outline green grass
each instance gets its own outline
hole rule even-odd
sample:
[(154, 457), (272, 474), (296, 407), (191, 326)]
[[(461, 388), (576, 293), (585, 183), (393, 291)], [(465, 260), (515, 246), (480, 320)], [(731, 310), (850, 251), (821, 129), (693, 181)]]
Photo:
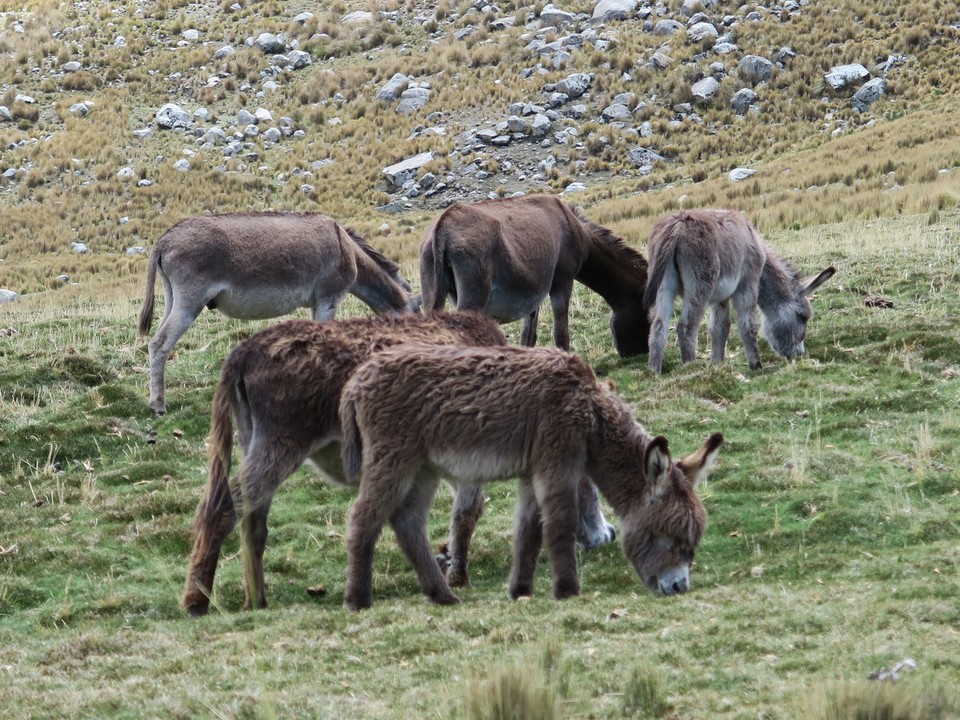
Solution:
[[(346, 557), (343, 538), (351, 492), (324, 485), (304, 468), (287, 481), (274, 502), (266, 560), (270, 609), (243, 614), (237, 536), (226, 544), (211, 616), (190, 622), (178, 606), (194, 509), (205, 482), (205, 438), (214, 379), (225, 354), (258, 327), (205, 313), (183, 338), (168, 368), (169, 413), (156, 419), (146, 405), (145, 344), (134, 336), (141, 291), (139, 278), (122, 291), (50, 290), (0, 308), (0, 325), (17, 331), (0, 337), (0, 698), (6, 717), (500, 717), (496, 698), (522, 697), (558, 717), (855, 717), (830, 705), (866, 707), (873, 702), (867, 675), (911, 656), (919, 665), (896, 687), (945, 705), (940, 715), (855, 715), (861, 717), (957, 717), (946, 691), (960, 680), (956, 646), (960, 552), (960, 357), (957, 352), (959, 215), (947, 212), (931, 227), (924, 216), (810, 228), (769, 238), (808, 273), (834, 262), (839, 274), (817, 294), (805, 358), (788, 364), (762, 344), (763, 371), (748, 372), (738, 338), (732, 338), (727, 363), (682, 365), (672, 342), (661, 378), (652, 375), (641, 359), (621, 361), (612, 350), (602, 300), (581, 291), (574, 300), (571, 331), (574, 348), (616, 386), (651, 431), (666, 434), (676, 455), (692, 451), (716, 429), (728, 438), (703, 494), (711, 517), (693, 574), (692, 593), (659, 599), (642, 588), (616, 546), (581, 554), (583, 597), (559, 604), (550, 598), (548, 568), (540, 567), (536, 597), (516, 604), (506, 594), (514, 484), (489, 485), (490, 502), (478, 529), (472, 559), (472, 585), (455, 608), (428, 605), (388, 530), (377, 548), (374, 610), (350, 615), (342, 607)], [(444, 489), (431, 515), (431, 538), (444, 536), (452, 496)], [(864, 307), (867, 294), (881, 294), (895, 302), (890, 310)], [(868, 690), (830, 694), (837, 683), (863, 684)], [(307, 595), (318, 584), (328, 589), (321, 598)], [(343, 314), (363, 312), (351, 299)]]

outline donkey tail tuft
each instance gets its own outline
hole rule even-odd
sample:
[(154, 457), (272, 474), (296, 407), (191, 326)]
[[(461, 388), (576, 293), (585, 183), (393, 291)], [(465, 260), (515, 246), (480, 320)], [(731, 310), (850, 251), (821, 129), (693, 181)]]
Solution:
[(679, 239), (684, 230), (684, 220), (678, 213), (659, 220), (653, 228), (648, 246), (650, 255), (647, 282), (643, 300), (644, 306), (651, 309), (655, 307), (659, 289), (670, 267), (674, 261), (676, 246)]
[(160, 261), (160, 246), (159, 243), (153, 248), (148, 264), (147, 271), (144, 303), (139, 318), (139, 335), (146, 335), (150, 330), (152, 323), (154, 310), (155, 290), (156, 272)]
[(357, 402), (353, 386), (349, 382), (342, 395), (339, 409), (342, 437), (342, 465), (346, 477), (350, 483), (356, 482), (361, 472), (363, 448), (361, 432), (356, 418), (357, 410)]

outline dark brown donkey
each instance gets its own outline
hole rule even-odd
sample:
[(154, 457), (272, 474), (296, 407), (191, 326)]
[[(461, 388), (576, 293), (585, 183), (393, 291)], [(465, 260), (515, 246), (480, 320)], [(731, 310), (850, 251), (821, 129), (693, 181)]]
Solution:
[(503, 323), (523, 319), (521, 343), (529, 347), (536, 344), (539, 309), (548, 293), (554, 315), (554, 340), (558, 348), (569, 349), (568, 310), (575, 279), (603, 297), (612, 309), (611, 327), (617, 352), (623, 357), (646, 353), (649, 330), (647, 307), (642, 303), (648, 265), (643, 255), (607, 229), (592, 222), (554, 196), (533, 195), (454, 205), (444, 211), (428, 232), (421, 246), (420, 276), (424, 309), (428, 312), (442, 309), (449, 295), (458, 309), (479, 311)]
[[(391, 317), (354, 318), (338, 322), (318, 323), (306, 320), (291, 320), (269, 327), (241, 343), (226, 360), (214, 398), (211, 423), (209, 486), (197, 510), (192, 553), (182, 605), (194, 616), (206, 613), (222, 544), (239, 520), (243, 537), (246, 607), (263, 607), (266, 603), (263, 561), (270, 505), (277, 487), (308, 458), (329, 479), (346, 483), (340, 460), (340, 427), (338, 408), (341, 391), (352, 371), (373, 352), (407, 340), (474, 345), (503, 345), (506, 339), (494, 321), (472, 313), (441, 314), (429, 319), (415, 314)], [(457, 489), (451, 521), (447, 578), (454, 585), (468, 584), (467, 558), (470, 539), (483, 507), (481, 487), (464, 485)], [(581, 484), (579, 539), (588, 547), (613, 540), (616, 533), (603, 517), (593, 485), (584, 478)], [(229, 480), (232, 458), (233, 416), (244, 457), (238, 474)]]
[(835, 273), (835, 268), (829, 267), (811, 280), (804, 280), (798, 271), (762, 241), (753, 227), (740, 212), (710, 209), (679, 212), (660, 219), (654, 226), (649, 244), (650, 271), (645, 300), (651, 311), (649, 367), (660, 373), (676, 295), (684, 296), (677, 331), (682, 363), (692, 362), (696, 356), (697, 331), (708, 305), (713, 308), (710, 330), (712, 363), (723, 362), (730, 325), (731, 300), (750, 369), (761, 368), (757, 336), (756, 314), (758, 306), (763, 319), (763, 334), (776, 352), (788, 358), (803, 354), (806, 326), (813, 312), (808, 297)]
[(706, 511), (694, 488), (707, 473), (724, 438), (713, 434), (698, 452), (674, 464), (664, 437), (652, 437), (634, 418), (627, 406), (575, 355), (552, 349), (432, 347), (409, 343), (376, 354), (356, 371), (343, 390), (340, 407), (344, 469), (351, 478), (363, 471), (359, 495), (350, 512), (347, 541), (349, 563), (345, 602), (353, 610), (371, 607), (374, 546), (386, 521), (392, 525), (399, 545), (415, 568), (423, 593), (438, 604), (459, 602), (432, 558), (424, 523), (441, 475), (452, 482), (473, 484), (519, 476), (520, 482), (509, 593), (514, 598), (532, 594), (535, 565), (544, 539), (552, 562), (554, 596), (559, 599), (580, 593), (575, 544), (577, 479), (588, 475), (621, 519), (622, 550), (649, 589), (669, 595), (689, 590), (689, 570), (706, 522)]
[(164, 367), (175, 345), (205, 306), (237, 319), (266, 319), (288, 314), (300, 307), (309, 307), (315, 320), (330, 319), (347, 293), (351, 293), (379, 313), (417, 309), (408, 285), (399, 274), (399, 267), (357, 235), (320, 213), (272, 213), (268, 212), (196, 216), (181, 221), (164, 234), (154, 246), (147, 270), (145, 298), (139, 321), (139, 333), (146, 336), (152, 324), (156, 274), (163, 280), (165, 299), (163, 321), (149, 344), (150, 386), (150, 407), (158, 413), (165, 413)]

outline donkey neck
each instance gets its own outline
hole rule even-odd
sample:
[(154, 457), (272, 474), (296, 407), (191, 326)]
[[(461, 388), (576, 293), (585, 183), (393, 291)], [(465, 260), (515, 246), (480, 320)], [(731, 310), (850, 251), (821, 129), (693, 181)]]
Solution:
[(788, 301), (796, 294), (795, 287), (796, 272), (791, 266), (768, 247), (766, 247), (766, 260), (760, 275), (758, 294), (758, 306), (765, 315), (773, 311)]
[(646, 264), (641, 254), (618, 240), (614, 241), (617, 245), (599, 240), (591, 236), (588, 243), (588, 252), (575, 279), (599, 295), (614, 309), (633, 304), (642, 296), (647, 281)]
[(640, 500), (645, 482), (642, 478), (644, 463), (644, 452), (650, 439), (644, 430), (633, 418), (630, 412), (617, 403), (599, 403), (597, 409), (597, 426), (590, 440), (586, 472), (618, 516), (624, 516)]
[(356, 254), (357, 277), (351, 292), (376, 312), (386, 312), (391, 311), (402, 312), (409, 308), (409, 295), (393, 276), (361, 247)]

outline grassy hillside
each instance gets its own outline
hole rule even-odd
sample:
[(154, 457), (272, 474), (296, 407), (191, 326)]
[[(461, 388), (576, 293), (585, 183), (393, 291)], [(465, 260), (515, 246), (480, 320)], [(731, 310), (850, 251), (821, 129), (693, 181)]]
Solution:
[[(495, 32), (470, 4), (238, 2), (91, 2), (0, 2), (0, 101), (15, 117), (2, 125), (0, 200), (0, 285), (22, 295), (0, 309), (0, 707), (5, 718), (140, 717), (494, 718), (502, 706), (527, 708), (522, 717), (807, 718), (957, 718), (960, 550), (960, 210), (956, 8), (940, 2), (809, 2), (795, 15), (764, 10), (761, 20), (736, 26), (741, 52), (769, 55), (789, 44), (798, 56), (759, 91), (761, 113), (737, 119), (724, 100), (675, 126), (671, 106), (688, 101), (689, 82), (714, 59), (677, 37), (668, 41), (674, 64), (658, 75), (642, 67), (664, 40), (610, 22), (611, 51), (575, 53), (567, 68), (524, 79), (526, 21), (543, 7), (503, 2), (498, 16), (516, 16), (515, 28)], [(346, 556), (343, 539), (351, 495), (301, 469), (278, 491), (265, 560), (271, 608), (243, 614), (237, 536), (225, 546), (212, 615), (191, 623), (179, 607), (193, 512), (206, 481), (205, 444), (213, 385), (225, 354), (265, 323), (237, 323), (206, 312), (182, 339), (168, 367), (168, 415), (157, 419), (147, 408), (146, 345), (135, 336), (146, 257), (126, 255), (190, 213), (247, 209), (320, 210), (364, 231), (414, 278), (418, 238), (440, 207), (425, 197), (398, 215), (377, 209), (393, 198), (380, 174), (382, 166), (424, 149), (435, 150), (438, 176), (478, 161), (491, 175), (464, 194), (561, 190), (576, 178), (588, 186), (570, 199), (641, 248), (656, 216), (679, 207), (720, 206), (743, 209), (780, 251), (810, 275), (832, 263), (839, 272), (817, 295), (804, 359), (788, 364), (761, 344), (764, 370), (749, 373), (736, 337), (725, 365), (682, 365), (672, 343), (662, 378), (614, 354), (602, 300), (579, 290), (571, 310), (571, 343), (681, 455), (718, 429), (728, 438), (703, 496), (711, 517), (686, 596), (662, 599), (646, 592), (614, 545), (580, 554), (584, 597), (560, 604), (550, 599), (548, 567), (539, 568), (536, 598), (514, 604), (506, 594), (514, 486), (490, 485), (488, 507), (476, 534), (470, 587), (457, 608), (430, 607), (389, 531), (378, 544), (373, 611), (348, 615), (342, 608)], [(544, 153), (531, 142), (512, 150), (510, 171), (496, 150), (465, 156), (453, 150), (459, 129), (505, 117), (510, 102), (535, 100), (541, 86), (577, 69), (598, 74), (589, 105), (598, 111), (620, 91), (658, 98), (646, 115), (668, 160), (643, 177), (622, 160), (635, 139), (615, 128), (583, 122), (582, 147), (562, 148), (558, 169), (539, 181), (515, 169)], [(206, 108), (226, 126), (240, 109), (264, 106), (306, 131), (246, 158), (228, 158), (170, 130), (134, 138), (167, 101)], [(892, 54), (909, 58), (888, 77), (888, 95), (862, 115), (824, 87), (823, 73), (842, 61), (875, 65)], [(258, 99), (264, 56), (243, 41), (266, 31), (284, 33), (312, 53), (312, 66), (281, 75), (277, 92)], [(435, 100), (419, 114), (400, 116), (373, 96), (396, 71), (431, 81)], [(446, 137), (407, 139), (433, 109), (445, 111)], [(431, 516), (431, 539), (443, 539), (452, 495), (443, 489)], [(357, 9), (394, 12), (362, 31), (338, 22)], [(896, 685), (867, 679), (909, 658), (916, 663)], [(706, 9), (715, 18), (755, 9), (724, 1)], [(758, 170), (743, 183), (726, 178), (739, 165)], [(214, 63), (212, 53), (227, 42), (238, 52)], [(93, 103), (83, 118), (69, 111), (83, 99)], [(477, 29), (462, 42), (450, 36), (471, 23)], [(115, 177), (125, 165), (136, 169), (132, 183)], [(191, 150), (189, 174), (173, 168)], [(351, 298), (340, 313), (367, 312)], [(83, 241), (91, 252), (78, 256), (69, 242)], [(563, 9), (590, 12), (592, 4), (576, 2)], [(315, 16), (302, 25), (292, 19), (306, 9)], [(201, 41), (180, 41), (192, 27)]]

